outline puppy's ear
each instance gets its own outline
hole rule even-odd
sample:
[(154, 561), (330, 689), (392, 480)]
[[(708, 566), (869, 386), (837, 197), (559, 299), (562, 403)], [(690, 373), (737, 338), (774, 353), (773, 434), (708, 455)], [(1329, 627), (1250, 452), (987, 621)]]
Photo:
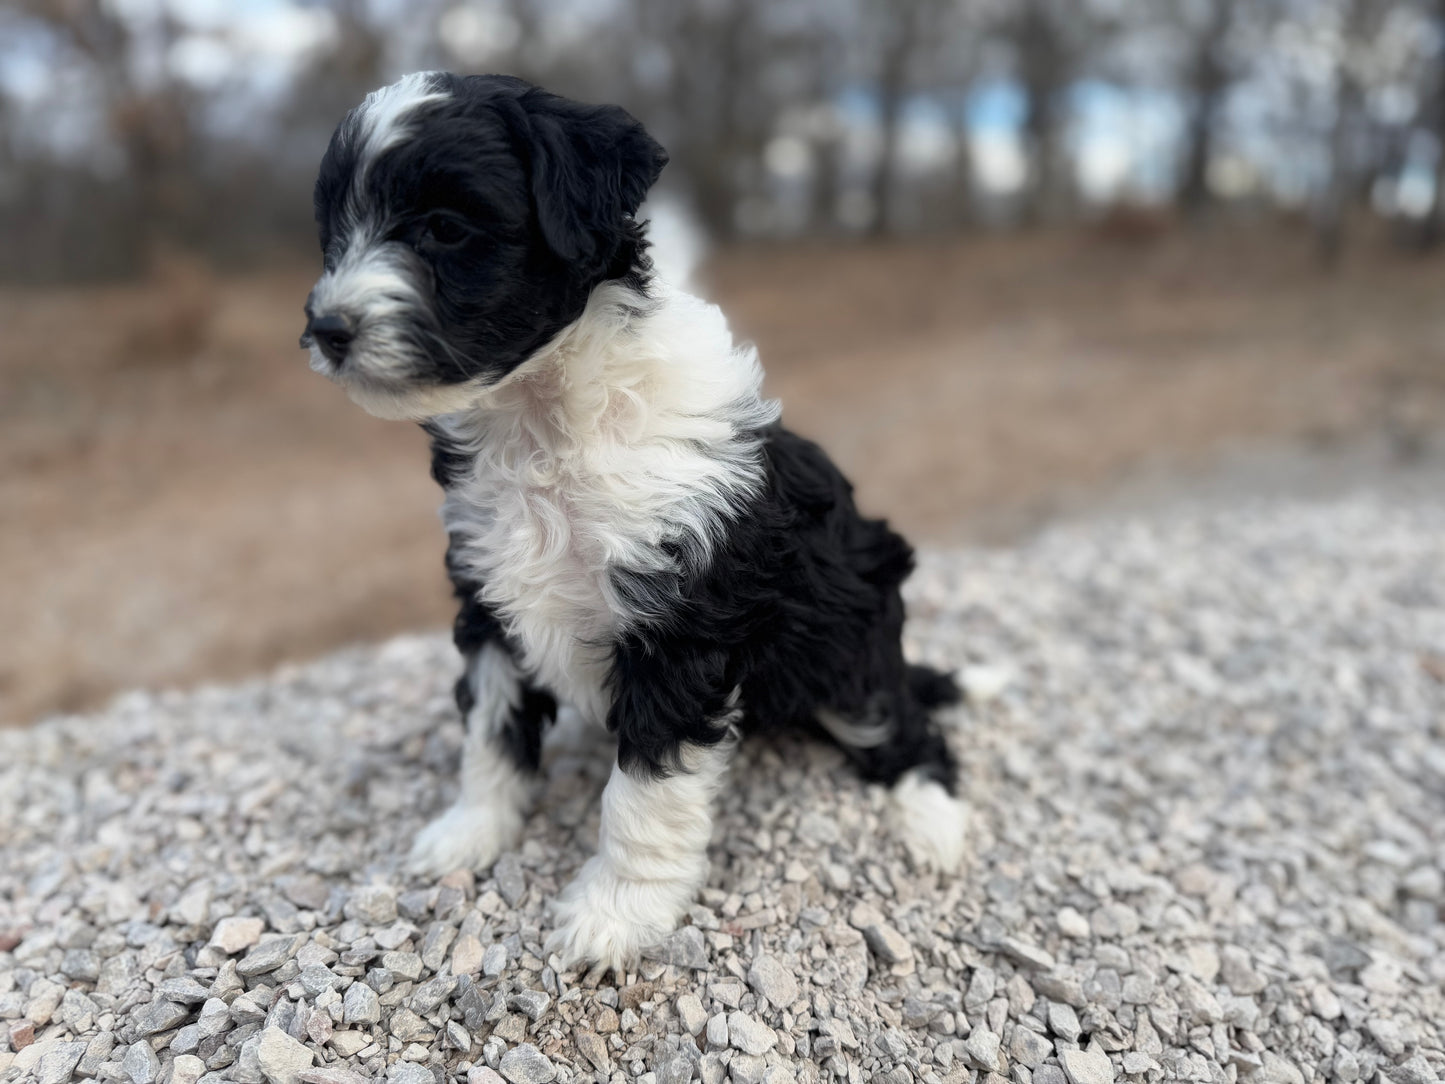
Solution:
[(668, 160), (666, 152), (629, 113), (617, 106), (588, 106), (536, 90), (520, 101), (527, 114), (531, 146), (532, 191), (540, 227), (547, 244), (561, 258), (590, 272), (603, 270), (628, 232), (631, 219)]

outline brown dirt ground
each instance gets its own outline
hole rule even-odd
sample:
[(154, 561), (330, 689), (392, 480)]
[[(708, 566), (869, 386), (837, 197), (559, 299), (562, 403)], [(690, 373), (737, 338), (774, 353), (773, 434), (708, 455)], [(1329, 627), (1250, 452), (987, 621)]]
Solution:
[[(1303, 241), (1278, 235), (1166, 236), (1139, 244), (1084, 233), (922, 245), (726, 251), (709, 264), (706, 289), (760, 348), (789, 425), (822, 441), (857, 482), (861, 502), (924, 541), (1007, 539), (1135, 471), (1164, 464), (1184, 468), (1248, 440), (1331, 442), (1382, 431), (1403, 450), (1445, 416), (1445, 263), (1363, 248), (1332, 276), (1313, 268)], [(422, 435), (413, 427), (369, 419), (308, 369), (294, 343), (311, 269), (221, 279), (179, 264), (146, 285), (0, 293), (0, 720), (89, 706), (120, 688), (233, 677), (349, 642), (448, 623), (450, 610), (440, 559), (443, 543)]]

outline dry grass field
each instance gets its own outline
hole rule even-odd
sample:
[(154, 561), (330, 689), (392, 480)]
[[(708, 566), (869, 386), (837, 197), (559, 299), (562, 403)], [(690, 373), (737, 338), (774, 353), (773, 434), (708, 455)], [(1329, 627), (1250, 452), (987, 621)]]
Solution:
[[(1260, 444), (1317, 447), (1381, 435), (1406, 458), (1445, 418), (1445, 262), (1362, 249), (1336, 274), (1316, 270), (1302, 240), (1267, 234), (1125, 240), (1083, 233), (917, 245), (724, 251), (707, 266), (705, 291), (724, 305), (739, 333), (757, 341), (790, 425), (822, 441), (857, 481), (861, 502), (926, 542), (997, 541), (1016, 535), (1142, 471), (1192, 471), (1228, 450)], [(420, 432), (368, 418), (308, 369), (295, 343), (311, 268), (225, 278), (179, 263), (146, 284), (0, 293), (0, 718), (13, 722), (94, 704), (119, 688), (230, 678), (345, 643), (449, 622), (440, 530)]]

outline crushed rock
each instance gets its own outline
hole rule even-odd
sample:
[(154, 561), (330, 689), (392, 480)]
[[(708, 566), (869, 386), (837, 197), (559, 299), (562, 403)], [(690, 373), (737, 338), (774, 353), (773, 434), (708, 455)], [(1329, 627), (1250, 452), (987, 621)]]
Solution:
[(461, 735), (449, 693), (458, 666), (445, 637), (407, 637), (228, 687), (123, 695), (98, 715), (56, 718), (0, 738), (0, 1080), (212, 1084), (219, 1081), (424, 1084), (908, 1081), (918, 1084), (1158, 1084), (1432, 1084), (1445, 1076), (1445, 685), (1432, 661), (1445, 657), (1445, 503), (1376, 495), (1320, 505), (1250, 505), (1059, 529), (1012, 551), (926, 554), (911, 585), (910, 655), (968, 673), (975, 700), (950, 716), (973, 823), (968, 870), (955, 879), (917, 871), (887, 829), (887, 795), (858, 781), (831, 748), (794, 738), (748, 742), (720, 802), (708, 881), (682, 930), (617, 981), (564, 970), (543, 950), (551, 900), (595, 847), (598, 793), (610, 770), (605, 735), (575, 738), (548, 751), (543, 799), (520, 849), (488, 873), (417, 881), (400, 867), (412, 835), (452, 799)]

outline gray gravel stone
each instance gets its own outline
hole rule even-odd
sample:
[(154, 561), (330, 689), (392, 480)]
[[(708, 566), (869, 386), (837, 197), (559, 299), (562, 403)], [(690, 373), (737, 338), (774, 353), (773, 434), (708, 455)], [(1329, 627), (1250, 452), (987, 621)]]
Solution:
[(761, 955), (753, 963), (748, 972), (748, 982), (754, 992), (764, 997), (775, 1006), (788, 1009), (798, 997), (798, 984), (792, 973), (773, 956)]
[(728, 1015), (727, 1022), (728, 1042), (734, 1048), (750, 1055), (759, 1056), (772, 1049), (778, 1040), (772, 1028), (746, 1013), (736, 1010)]
[(511, 995), (508, 1002), (511, 1007), (522, 1012), (533, 1022), (540, 1020), (545, 1014), (551, 1002), (551, 997), (543, 991), (531, 990), (523, 990)]
[(87, 1044), (82, 1042), (63, 1042), (57, 1044), (41, 1057), (35, 1071), (36, 1084), (63, 1084), (70, 1080), (75, 1069), (85, 1052)]
[(190, 1010), (185, 1006), (158, 998), (134, 1013), (133, 1018), (137, 1035), (147, 1036), (178, 1027), (190, 1017)]
[(707, 1014), (698, 995), (690, 992), (682, 995), (677, 999), (676, 1006), (680, 1022), (689, 1035), (696, 1036), (700, 1034), (707, 1025)]
[(999, 1035), (984, 1028), (975, 1028), (964, 1043), (964, 1051), (971, 1063), (985, 1072), (997, 1072), (1002, 1070), (1003, 1062), (1001, 1055), (1001, 1040)]
[(912, 958), (912, 948), (908, 941), (895, 929), (885, 923), (877, 923), (866, 926), (862, 932), (869, 948), (882, 960), (891, 964), (901, 963)]
[(706, 1039), (709, 1046), (715, 1048), (721, 1049), (729, 1047), (729, 1037), (728, 1022), (726, 1014), (720, 1012), (711, 1017), (706, 1023)]
[(1146, 1054), (1141, 1052), (1132, 1051), (1124, 1054), (1122, 1060), (1125, 1073), (1129, 1075), (1142, 1075), (1152, 1070), (1160, 1069), (1159, 1064)]
[(702, 930), (692, 925), (686, 925), (671, 933), (658, 944), (645, 951), (644, 957), (681, 967), (704, 970), (711, 967)]
[(1005, 937), (997, 944), (998, 951), (1015, 963), (1027, 969), (1040, 970), (1049, 970), (1055, 966), (1055, 959), (1050, 953), (1016, 937)]
[(397, 916), (397, 891), (388, 885), (370, 884), (356, 888), (347, 899), (344, 910), (345, 917), (375, 926), (379, 926), (393, 922)]
[(134, 1084), (153, 1084), (160, 1076), (160, 1062), (150, 1044), (142, 1041), (132, 1044), (121, 1059), (120, 1071)]
[(1108, 1056), (1099, 1050), (1065, 1049), (1059, 1053), (1060, 1064), (1070, 1084), (1112, 1084), (1115, 1079), (1114, 1071)]
[(264, 928), (264, 922), (260, 918), (232, 916), (220, 919), (216, 924), (209, 942), (210, 946), (214, 947), (227, 954), (234, 954), (252, 946), (258, 942)]
[(761, 1084), (767, 1067), (766, 1061), (763, 1057), (744, 1054), (735, 1054), (728, 1066), (728, 1080), (736, 1084)]
[(253, 948), (237, 963), (236, 968), (239, 975), (249, 978), (276, 970), (290, 958), (294, 939), (282, 936), (264, 940)]
[(1370, 1035), (1384, 1052), (1392, 1058), (1400, 1056), (1405, 1050), (1405, 1040), (1399, 1022), (1394, 1019), (1376, 1016), (1367, 1020), (1366, 1027)]
[(387, 1084), (436, 1084), (436, 1080), (430, 1070), (421, 1065), (407, 1062), (397, 1062), (388, 1068), (386, 1076)]
[(102, 1064), (108, 1060), (115, 1045), (115, 1035), (108, 1031), (102, 1031), (92, 1037), (86, 1047), (85, 1051), (74, 1072), (83, 1077), (93, 1077), (97, 1075)]
[(343, 1003), (343, 1019), (345, 1023), (367, 1025), (379, 1023), (381, 1016), (378, 995), (365, 983), (355, 982), (347, 989)]
[(170, 1084), (196, 1084), (206, 1071), (205, 1063), (200, 1058), (190, 1054), (186, 1054), (177, 1057), (173, 1063)]
[(1072, 1043), (1078, 1042), (1083, 1029), (1074, 1008), (1068, 1004), (1061, 1002), (1050, 1002), (1047, 1017), (1048, 1026), (1053, 1033)]
[(457, 938), (452, 951), (451, 970), (454, 975), (475, 974), (481, 970), (483, 958), (483, 949), (480, 941), (475, 935), (465, 934)]
[[(416, 989), (411, 998), (411, 1009), (422, 1014), (429, 1014), (449, 998), (457, 987), (457, 979), (453, 976), (439, 976), (424, 983)], [(545, 994), (541, 997), (546, 998)]]
[(1079, 940), (1088, 940), (1092, 934), (1092, 929), (1087, 918), (1074, 907), (1063, 907), (1056, 913), (1056, 923), (1060, 932), (1067, 937)]
[(657, 1062), (656, 1075), (656, 1084), (687, 1084), (692, 1078), (696, 1064), (693, 1059), (681, 1054), (661, 1057)]
[(257, 1062), (262, 1073), (269, 1084), (301, 1084), (301, 1074), (311, 1067), (314, 1057), (312, 1051), (278, 1027), (267, 1027), (260, 1034), (260, 1040), (256, 1050)]
[(534, 1045), (523, 1043), (506, 1052), (501, 1058), (499, 1068), (502, 1076), (513, 1084), (546, 1084), (556, 1078), (557, 1072), (555, 1065)]
[(1427, 1059), (1421, 1054), (1417, 1054), (1405, 1061), (1387, 1070), (1388, 1077), (1397, 1084), (1434, 1084), (1438, 1079), (1436, 1072)]
[(388, 1027), (391, 1034), (404, 1043), (430, 1041), (434, 1035), (434, 1030), (425, 1019), (410, 1009), (401, 1008), (392, 1013), (388, 1022)]
[(514, 907), (521, 902), (526, 890), (526, 882), (522, 868), (515, 855), (505, 853), (495, 864), (493, 871), (497, 884), (497, 890), (508, 905)]
[(208, 987), (189, 976), (163, 980), (158, 989), (158, 994), (166, 1000), (187, 1005), (204, 1003), (208, 996)]
[(611, 1072), (611, 1062), (605, 1042), (594, 1032), (580, 1028), (574, 1035), (574, 1042), (578, 1050), (587, 1061), (599, 1072)]
[(496, 942), (487, 947), (483, 955), (482, 966), (482, 973), (488, 977), (495, 977), (500, 975), (505, 969), (507, 962), (507, 951), (504, 945)]
[(1030, 1068), (1037, 1066), (1053, 1053), (1053, 1045), (1043, 1036), (1025, 1027), (1017, 1026), (1013, 1031), (1009, 1046), (1009, 1054), (1012, 1059)]
[(411, 981), (416, 981), (422, 976), (424, 965), (419, 954), (413, 952), (395, 951), (385, 952), (382, 958), (383, 967), (397, 977)]

